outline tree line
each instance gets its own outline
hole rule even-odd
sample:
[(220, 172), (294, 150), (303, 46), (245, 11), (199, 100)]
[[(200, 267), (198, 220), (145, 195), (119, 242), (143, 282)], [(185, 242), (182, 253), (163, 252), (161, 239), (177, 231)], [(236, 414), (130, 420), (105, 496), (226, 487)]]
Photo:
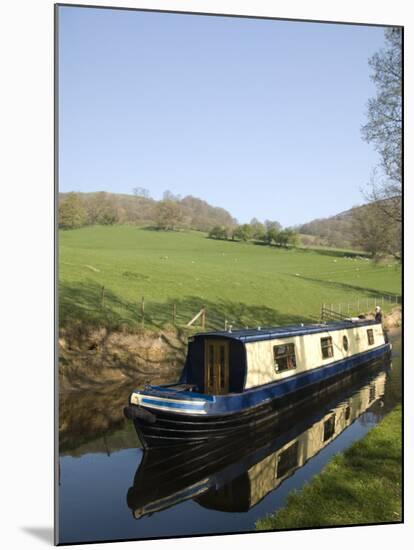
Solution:
[(268, 220), (262, 223), (254, 217), (249, 224), (243, 224), (230, 227), (223, 225), (215, 225), (209, 232), (209, 237), (214, 239), (246, 242), (251, 240), (270, 245), (274, 243), (278, 246), (286, 247), (291, 246), (296, 246), (299, 241), (299, 237), (296, 231), (291, 228), (282, 229), (280, 222)]
[(63, 229), (74, 229), (89, 225), (135, 224), (143, 226), (150, 226), (159, 230), (193, 229), (203, 231), (208, 231), (215, 225), (235, 226), (237, 222), (225, 209), (212, 206), (205, 201), (192, 196), (187, 196), (183, 198), (168, 191), (164, 192), (162, 200), (157, 201), (151, 198), (147, 189), (135, 188), (132, 195), (115, 194), (106, 192), (86, 193), (73, 192), (59, 194), (59, 227)]
[(162, 200), (157, 201), (151, 198), (148, 191), (142, 188), (134, 188), (133, 195), (121, 195), (104, 192), (90, 193), (79, 193), (73, 192), (61, 194), (59, 198), (59, 227), (63, 229), (74, 229), (89, 225), (97, 225), (132, 224), (145, 225), (159, 230), (170, 231), (182, 229), (192, 229), (208, 232), (209, 238), (246, 242), (252, 240), (266, 244), (275, 244), (279, 246), (295, 246), (298, 242), (297, 232), (289, 228), (283, 229), (278, 221), (266, 220), (262, 223), (254, 217), (249, 224), (240, 224), (224, 209), (212, 206), (200, 199), (190, 196), (182, 198), (169, 191), (164, 192)]

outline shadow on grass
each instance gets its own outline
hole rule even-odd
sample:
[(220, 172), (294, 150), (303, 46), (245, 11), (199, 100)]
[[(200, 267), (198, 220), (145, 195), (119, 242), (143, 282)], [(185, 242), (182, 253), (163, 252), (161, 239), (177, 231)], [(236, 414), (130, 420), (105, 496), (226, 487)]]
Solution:
[(399, 294), (391, 292), (382, 292), (376, 289), (368, 288), (339, 282), (329, 281), (325, 279), (316, 278), (297, 275), (287, 274), (286, 275), (315, 283), (322, 284), (329, 288), (337, 290), (346, 291), (353, 291), (357, 292), (367, 298), (375, 298), (379, 299), (383, 297), (387, 299), (388, 298), (393, 301), (396, 299), (398, 300), (394, 303), (401, 303), (401, 297)]
[[(235, 302), (219, 298), (213, 302), (194, 296), (187, 296), (180, 299), (159, 302), (151, 301), (145, 302), (144, 324), (145, 328), (160, 328), (173, 324), (173, 315), (175, 311), (175, 325), (184, 326), (204, 307), (206, 308), (206, 329), (223, 329), (225, 322), (232, 325), (234, 329), (240, 328), (261, 326), (261, 327), (312, 322), (317, 320), (308, 316), (287, 315), (276, 310), (263, 305), (247, 305), (241, 302)], [(59, 303), (60, 327), (64, 327), (79, 324), (94, 326), (104, 326), (114, 328), (124, 325), (135, 327), (142, 326), (141, 304), (124, 299), (107, 289), (102, 300), (102, 287), (94, 282), (90, 281), (61, 284), (59, 288)], [(198, 320), (194, 327), (200, 327)]]
[(357, 258), (372, 259), (370, 254), (362, 251), (343, 250), (332, 248), (333, 249), (328, 248), (308, 247), (297, 247), (297, 250), (303, 252), (311, 252), (316, 253), (322, 255), (335, 257), (342, 258)]

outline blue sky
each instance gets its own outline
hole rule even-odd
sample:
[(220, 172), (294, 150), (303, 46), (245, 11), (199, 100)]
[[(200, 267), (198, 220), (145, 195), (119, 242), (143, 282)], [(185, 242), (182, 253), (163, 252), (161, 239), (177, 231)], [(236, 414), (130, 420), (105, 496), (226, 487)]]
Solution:
[(61, 191), (106, 191), (131, 194), (134, 187), (145, 187), (158, 200), (166, 189), (183, 196), (190, 194), (227, 209), (242, 223), (253, 218), (277, 220), (287, 226), (335, 214), (363, 202), (361, 192), (379, 158), (373, 147), (361, 140), (360, 127), (365, 121), (366, 103), (376, 90), (369, 78), (368, 58), (384, 45), (383, 28), (358, 26), (126, 11), (60, 7), (59, 12), (59, 181)]

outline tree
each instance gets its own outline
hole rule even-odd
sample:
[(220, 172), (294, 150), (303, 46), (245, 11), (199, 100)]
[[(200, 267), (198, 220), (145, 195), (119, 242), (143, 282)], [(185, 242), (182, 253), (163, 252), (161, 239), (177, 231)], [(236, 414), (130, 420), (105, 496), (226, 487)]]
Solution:
[(233, 231), (232, 235), (233, 239), (238, 239), (241, 241), (245, 242), (249, 240), (251, 238), (252, 234), (251, 228), (249, 224), (243, 224), (238, 226), (233, 230)]
[(265, 219), (264, 225), (267, 231), (271, 230), (269, 229), (281, 230), (282, 226), (281, 225), (278, 221), (266, 220)]
[(209, 231), (209, 235), (207, 235), (211, 238), (218, 239), (224, 239), (224, 240), (228, 238), (229, 229), (227, 227), (223, 226), (216, 225)]
[(139, 197), (148, 198), (150, 197), (149, 190), (145, 188), (141, 187), (135, 187), (134, 186), (133, 191), (134, 196)]
[(386, 48), (375, 53), (369, 60), (369, 64), (372, 70), (371, 77), (376, 86), (377, 92), (376, 97), (369, 99), (367, 115), (368, 121), (361, 129), (363, 138), (366, 142), (373, 143), (381, 158), (381, 166), (384, 177), (379, 177), (378, 173), (374, 171), (366, 197), (372, 202), (382, 201), (379, 207), (383, 214), (397, 222), (401, 222), (402, 146), (402, 29), (393, 27), (385, 30)]
[(59, 227), (66, 229), (74, 229), (85, 225), (87, 218), (87, 214), (81, 198), (79, 194), (71, 192), (59, 203)]
[(163, 192), (163, 200), (166, 201), (173, 201), (178, 202), (181, 200), (181, 196), (180, 195), (176, 195), (169, 190), (167, 190)]
[(250, 220), (251, 234), (252, 238), (261, 241), (261, 240), (265, 240), (265, 236), (266, 232), (264, 224), (260, 222), (257, 218), (252, 218), (251, 222)]
[(275, 240), (276, 244), (279, 246), (281, 246), (286, 247), (288, 243), (289, 237), (287, 231), (288, 230), (282, 230), (278, 232), (277, 233)]
[(292, 247), (294, 247), (298, 245), (299, 241), (299, 236), (297, 232), (292, 228), (287, 228), (283, 231), (285, 231), (287, 242), (286, 244)]
[(271, 227), (267, 229), (266, 236), (266, 240), (269, 245), (274, 241), (276, 244), (278, 241), (279, 229), (278, 229), (275, 227)]
[(167, 230), (175, 230), (182, 223), (183, 217), (181, 206), (179, 203), (173, 200), (160, 200), (156, 205), (155, 212), (156, 224), (158, 229)]
[(116, 196), (112, 194), (104, 192), (99, 192), (93, 194), (87, 201), (88, 223), (92, 225), (98, 224), (103, 225), (112, 225), (119, 222), (120, 218), (120, 209), (118, 208)]
[(378, 215), (377, 205), (374, 203), (363, 206), (365, 207), (353, 210), (353, 238), (352, 243), (357, 249), (361, 249), (369, 253), (373, 258), (390, 253), (399, 258), (399, 253), (401, 245), (401, 225), (391, 223), (385, 218)]

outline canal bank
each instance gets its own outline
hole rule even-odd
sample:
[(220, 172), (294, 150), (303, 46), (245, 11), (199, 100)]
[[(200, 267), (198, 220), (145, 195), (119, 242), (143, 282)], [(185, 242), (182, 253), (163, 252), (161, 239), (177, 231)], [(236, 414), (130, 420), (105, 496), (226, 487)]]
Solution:
[[(236, 447), (234, 464), (224, 465), (221, 451), (216, 462), (209, 457), (204, 466), (212, 471), (210, 476), (188, 464), (190, 476), (200, 471), (201, 486), (190, 482), (188, 491), (174, 492), (174, 501), (162, 501), (166, 505), (155, 510), (155, 502), (140, 483), (143, 478), (150, 490), (165, 486), (138, 473), (146, 470), (147, 460), (136, 435), (122, 415), (122, 408), (131, 386), (127, 383), (107, 390), (65, 392), (60, 408), (59, 499), (60, 532), (63, 543), (132, 538), (138, 539), (206, 534), (253, 532), (258, 520), (284, 507), (290, 494), (301, 489), (317, 475), (333, 456), (344, 451), (364, 436), (401, 402), (401, 330), (389, 331), (392, 344), (392, 365), (361, 375), (361, 379), (345, 381), (322, 399), (317, 395), (307, 414), (302, 412), (283, 423), (274, 435), (265, 438), (264, 446), (255, 439), (251, 441), (252, 453), (247, 456)], [(129, 498), (131, 490), (141, 497), (148, 496), (152, 512), (140, 517)], [(178, 481), (166, 464), (165, 475), (172, 484)], [(184, 480), (187, 476), (186, 463), (182, 461)], [(332, 415), (338, 420), (332, 424)]]
[(256, 522), (256, 530), (272, 530), (397, 522), (402, 522), (402, 415), (401, 404), (385, 416), (381, 422), (362, 439), (343, 452), (334, 456), (324, 469), (298, 492), (293, 492), (287, 499), (286, 506)]
[[(135, 387), (142, 387), (145, 383), (158, 384), (175, 382), (180, 376), (186, 356), (188, 338), (193, 332), (187, 328), (165, 327), (157, 331), (144, 329), (134, 329), (126, 327), (116, 330), (103, 327), (95, 328), (79, 324), (72, 327), (60, 329), (58, 343), (59, 388), (61, 392), (74, 391), (105, 391), (110, 384), (129, 384)], [(401, 309), (399, 305), (384, 317), (384, 327), (391, 332), (401, 325)], [(365, 315), (372, 318), (372, 312)]]

